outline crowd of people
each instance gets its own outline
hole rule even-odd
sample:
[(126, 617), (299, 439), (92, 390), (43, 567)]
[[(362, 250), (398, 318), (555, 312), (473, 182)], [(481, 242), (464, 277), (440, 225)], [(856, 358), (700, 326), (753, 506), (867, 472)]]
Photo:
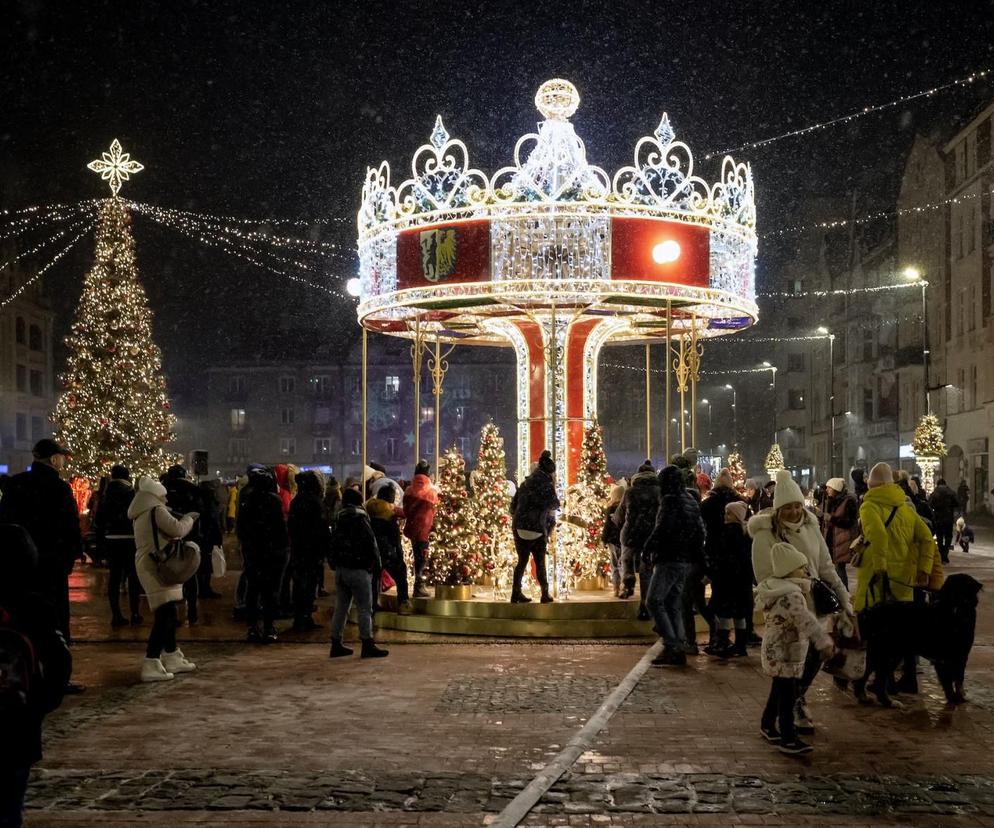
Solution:
[[(815, 733), (805, 693), (824, 664), (835, 656), (838, 642), (857, 642), (866, 611), (885, 601), (917, 602), (940, 589), (953, 540), (967, 553), (975, 534), (966, 522), (965, 484), (955, 493), (940, 479), (929, 497), (918, 478), (879, 462), (868, 473), (853, 468), (850, 487), (843, 478), (833, 478), (813, 491), (804, 490), (785, 469), (765, 484), (750, 480), (736, 488), (729, 469), (721, 469), (714, 482), (686, 457), (679, 456), (657, 473), (648, 460), (629, 478), (615, 483), (604, 509), (603, 539), (611, 554), (612, 579), (617, 597), (631, 599), (638, 588), (640, 618), (652, 618), (665, 647), (653, 663), (658, 666), (686, 665), (687, 654), (698, 654), (694, 616), (699, 613), (710, 631), (704, 652), (718, 660), (748, 656), (748, 647), (761, 644), (761, 664), (773, 681), (760, 726), (761, 736), (787, 754), (808, 753), (813, 747), (799, 737)], [(905, 659), (902, 677), (875, 676), (877, 682), (891, 682), (896, 692), (918, 693), (915, 659)], [(754, 607), (764, 613), (764, 636), (761, 640), (752, 630)], [(856, 586), (850, 591), (849, 569), (856, 571)], [(849, 686), (845, 678), (835, 677), (840, 689)]]
[[(839, 477), (808, 493), (783, 469), (770, 481), (737, 487), (728, 468), (712, 480), (683, 455), (657, 471), (648, 460), (629, 478), (616, 481), (604, 506), (603, 540), (610, 553), (612, 582), (618, 599), (638, 599), (638, 617), (652, 620), (664, 646), (654, 665), (681, 666), (698, 650), (694, 615), (701, 615), (710, 633), (703, 652), (719, 660), (748, 657), (750, 647), (761, 645), (761, 663), (772, 684), (760, 725), (761, 736), (788, 754), (801, 754), (813, 748), (799, 737), (815, 732), (805, 693), (840, 641), (857, 638), (862, 613), (882, 601), (919, 601), (923, 590), (939, 589), (954, 541), (966, 552), (975, 535), (966, 522), (966, 492), (955, 492), (940, 479), (929, 497), (918, 479), (883, 463), (851, 473), (852, 487)], [(421, 460), (410, 481), (394, 481), (374, 462), (361, 479), (338, 480), (284, 465), (250, 465), (240, 479), (226, 488), (216, 481), (195, 482), (179, 464), (158, 478), (142, 477), (134, 484), (129, 468), (115, 464), (90, 503), (95, 557), (108, 565), (107, 592), (111, 626), (142, 625), (141, 598), (145, 597), (153, 617), (140, 672), (142, 681), (166, 681), (197, 668), (177, 646), (178, 607), (185, 604), (187, 624), (198, 624), (200, 601), (220, 597), (211, 584), (214, 562), (224, 565), (224, 533), (236, 535), (243, 562), (233, 610), (247, 624), (246, 640), (263, 645), (278, 640), (277, 618), (292, 618), (294, 631), (316, 630), (315, 599), (324, 594), (326, 564), (334, 570), (335, 600), (330, 632), (330, 658), (354, 655), (344, 640), (347, 615), (356, 607), (362, 659), (388, 656), (374, 641), (373, 620), (380, 590), (396, 585), (399, 613), (412, 612), (411, 597), (427, 597), (424, 573), (438, 497), (427, 461)], [(18, 749), (5, 754), (4, 808), (22, 796), (29, 766), (39, 758), (41, 719), (67, 694), (85, 689), (71, 681), (69, 576), (84, 547), (75, 498), (61, 476), (68, 450), (49, 438), (36, 443), (31, 469), (5, 481), (0, 507), (0, 528), (6, 553), (0, 561), (0, 633), (24, 638), (24, 680), (35, 679), (23, 711), (7, 724), (18, 732)], [(521, 581), (531, 560), (542, 603), (553, 602), (546, 573), (546, 550), (560, 514), (553, 458), (545, 451), (510, 499), (511, 525), (517, 555), (510, 601), (528, 603)], [(896, 691), (918, 692), (914, 661), (905, 663)], [(753, 632), (754, 607), (765, 613), (764, 638)], [(414, 573), (408, 573), (402, 536), (412, 544)], [(127, 614), (121, 610), (121, 590), (127, 592)], [(849, 570), (855, 569), (856, 585), (850, 590)]]

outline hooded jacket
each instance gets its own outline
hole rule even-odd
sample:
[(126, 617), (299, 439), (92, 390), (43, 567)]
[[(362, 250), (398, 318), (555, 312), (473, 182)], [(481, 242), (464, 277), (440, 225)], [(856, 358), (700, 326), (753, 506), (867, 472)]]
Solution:
[(848, 563), (853, 555), (850, 548), (852, 541), (859, 535), (858, 522), (858, 504), (855, 496), (843, 491), (831, 498), (826, 498), (823, 514), (821, 519), (822, 531), (834, 563)]
[(202, 527), (203, 516), (210, 514), (210, 507), (205, 504), (204, 492), (189, 478), (167, 474), (166, 479), (162, 482), (166, 489), (166, 504), (172, 512), (180, 514), (195, 512), (201, 516), (196, 520), (187, 536), (188, 540), (198, 545), (201, 550), (209, 550), (204, 538)]
[(757, 607), (765, 613), (765, 626), (761, 655), (764, 673), (773, 677), (802, 678), (810, 640), (818, 649), (827, 648), (831, 643), (831, 638), (810, 609), (809, 604), (811, 583), (809, 579), (786, 579), (772, 576), (761, 581), (755, 590)]
[(836, 570), (826, 543), (816, 519), (810, 511), (804, 508), (800, 528), (796, 530), (785, 529), (783, 538), (774, 536), (772, 528), (773, 510), (765, 510), (749, 520), (748, 531), (753, 540), (752, 547), (752, 560), (756, 581), (760, 582), (772, 576), (771, 552), (773, 544), (782, 541), (791, 544), (807, 558), (809, 569), (815, 576), (826, 582), (836, 594), (844, 610), (851, 615), (852, 609), (851, 599)]
[(547, 537), (555, 522), (555, 513), (560, 507), (560, 502), (556, 494), (552, 476), (539, 465), (522, 483), (512, 498), (510, 506), (512, 513), (512, 530), (516, 533), (518, 529), (542, 533)]
[(135, 495), (135, 491), (130, 480), (111, 479), (108, 483), (103, 496), (100, 501), (94, 520), (94, 530), (99, 541), (110, 539), (133, 538), (133, 528), (132, 523), (127, 514), (129, 506)]
[(420, 543), (426, 543), (430, 536), (438, 503), (438, 494), (428, 475), (422, 474), (415, 474), (413, 479), (405, 491), (403, 498), (403, 509), (405, 517), (404, 535), (413, 542)]
[(944, 484), (936, 486), (928, 501), (934, 516), (934, 522), (936, 526), (950, 526), (954, 523), (955, 514), (959, 507), (959, 502), (955, 492), (948, 486)]
[(277, 464), (273, 469), (278, 489), (278, 494), (281, 501), (284, 519), (288, 517), (290, 505), (293, 497), (291, 489), (290, 472), (290, 466), (286, 464)]
[(155, 550), (155, 540), (151, 524), (153, 513), (158, 531), (158, 542), (160, 550), (173, 539), (187, 537), (193, 525), (193, 518), (189, 516), (175, 517), (166, 506), (166, 492), (164, 486), (148, 478), (149, 484), (140, 483), (139, 488), (128, 510), (128, 516), (133, 522), (133, 528), (136, 545), (136, 567), (139, 580), (153, 611), (164, 603), (183, 601), (183, 584), (166, 584), (159, 580), (157, 565), (151, 556)]
[(669, 563), (684, 563), (699, 564), (702, 560), (706, 533), (696, 498), (686, 489), (684, 472), (676, 466), (667, 466), (659, 472), (660, 493), (661, 497), (653, 530), (645, 545), (643, 553), (653, 565)]
[(659, 479), (653, 471), (646, 471), (634, 475), (620, 505), (615, 512), (612, 519), (620, 528), (620, 538), (622, 547), (637, 552), (641, 552), (655, 525), (656, 514), (659, 508), (660, 494)]
[(0, 751), (0, 773), (10, 773), (13, 769), (33, 765), (42, 758), (41, 730), (44, 716), (59, 706), (72, 670), (71, 656), (58, 626), (58, 619), (53, 605), (42, 595), (33, 590), (39, 556), (29, 534), (20, 526), (5, 524), (0, 526), (0, 608), (8, 619), (1, 626), (8, 626), (29, 640), (40, 669), (31, 678), (30, 691), (23, 714), (17, 717), (3, 734), (3, 747)]
[(363, 508), (346, 504), (339, 512), (332, 534), (330, 545), (329, 563), (332, 568), (359, 569), (371, 572), (378, 571), (381, 566), (376, 539), (370, 524), (369, 517)]
[[(871, 592), (870, 582), (876, 572), (885, 570), (889, 574), (890, 589), (893, 598), (900, 601), (912, 601), (918, 573), (933, 574), (936, 552), (936, 544), (931, 532), (912, 506), (908, 504), (903, 490), (896, 484), (891, 483), (871, 488), (865, 495), (860, 510), (860, 520), (864, 539), (868, 544), (857, 571), (858, 579), (854, 600), (855, 611), (860, 611), (883, 601), (882, 587), (876, 584)], [(888, 526), (884, 526), (893, 510), (894, 514)]]
[(253, 471), (240, 495), (236, 530), (244, 554), (253, 555), (284, 555), (290, 545), (280, 497), (276, 493), (275, 479), (265, 471)]

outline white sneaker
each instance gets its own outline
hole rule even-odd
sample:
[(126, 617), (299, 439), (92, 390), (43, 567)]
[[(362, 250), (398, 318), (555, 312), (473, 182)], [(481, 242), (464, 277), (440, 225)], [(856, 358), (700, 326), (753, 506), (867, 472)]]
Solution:
[(174, 652), (163, 652), (162, 657), (162, 664), (167, 671), (173, 673), (182, 673), (194, 671), (196, 667), (195, 663), (191, 662), (187, 659), (178, 647)]
[(174, 674), (166, 670), (161, 660), (157, 658), (144, 658), (141, 671), (141, 680), (144, 682), (167, 681), (174, 678)]

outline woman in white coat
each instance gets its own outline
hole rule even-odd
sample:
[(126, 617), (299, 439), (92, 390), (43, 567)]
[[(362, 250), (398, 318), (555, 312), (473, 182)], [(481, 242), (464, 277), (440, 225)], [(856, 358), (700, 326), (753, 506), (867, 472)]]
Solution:
[(193, 671), (196, 665), (185, 658), (176, 642), (177, 614), (176, 603), (184, 600), (182, 584), (165, 584), (159, 578), (156, 562), (152, 556), (156, 549), (151, 522), (153, 512), (159, 536), (158, 543), (160, 549), (174, 539), (182, 538), (189, 533), (198, 515), (192, 512), (179, 518), (174, 517), (166, 506), (166, 489), (160, 482), (148, 477), (139, 480), (138, 490), (128, 510), (128, 516), (133, 522), (136, 550), (136, 567), (139, 580), (154, 613), (154, 622), (149, 636), (141, 672), (141, 681), (161, 681), (173, 679), (175, 673)]
[[(841, 605), (841, 614), (838, 625), (845, 636), (853, 633), (855, 618), (849, 593), (838, 574), (815, 515), (804, 507), (804, 499), (800, 488), (787, 470), (779, 470), (776, 474), (773, 508), (764, 510), (749, 520), (748, 531), (752, 539), (752, 558), (756, 582), (761, 583), (773, 575), (772, 550), (775, 543), (789, 543), (806, 557), (811, 575), (825, 582), (835, 593)], [(799, 682), (799, 695), (795, 708), (795, 717), (798, 733), (810, 735), (815, 730), (807, 710), (805, 693), (820, 669), (821, 661), (818, 650), (812, 647), (808, 651), (804, 672)]]

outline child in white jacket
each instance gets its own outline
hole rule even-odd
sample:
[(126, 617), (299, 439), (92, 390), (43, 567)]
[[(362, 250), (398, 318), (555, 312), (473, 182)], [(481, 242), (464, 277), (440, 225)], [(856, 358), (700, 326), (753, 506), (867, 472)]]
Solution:
[(814, 748), (797, 737), (794, 719), (794, 706), (798, 696), (798, 681), (802, 676), (810, 640), (825, 660), (832, 655), (833, 647), (832, 640), (811, 610), (811, 577), (806, 556), (789, 543), (777, 542), (770, 547), (769, 574), (756, 588), (756, 603), (765, 613), (765, 629), (762, 648), (762, 665), (765, 673), (772, 678), (771, 691), (761, 719), (761, 734), (769, 742), (778, 746), (781, 752), (794, 755), (811, 752)]

